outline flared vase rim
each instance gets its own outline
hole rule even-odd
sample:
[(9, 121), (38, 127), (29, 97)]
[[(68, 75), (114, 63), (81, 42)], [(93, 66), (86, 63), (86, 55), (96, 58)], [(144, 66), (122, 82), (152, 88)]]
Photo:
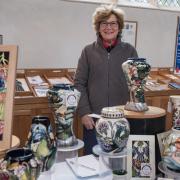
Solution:
[(180, 127), (173, 127), (171, 128), (173, 132), (175, 132), (180, 133)]
[[(33, 156), (33, 152), (30, 148), (26, 148), (25, 147), (21, 148), (11, 149), (6, 152), (6, 156), (4, 157), (8, 158), (6, 157), (10, 157), (11, 160), (19, 161), (23, 161), (23, 160), (32, 158)], [(24, 152), (24, 154), (20, 155), (17, 154), (18, 151), (20, 151)], [(26, 151), (27, 154), (25, 154)]]

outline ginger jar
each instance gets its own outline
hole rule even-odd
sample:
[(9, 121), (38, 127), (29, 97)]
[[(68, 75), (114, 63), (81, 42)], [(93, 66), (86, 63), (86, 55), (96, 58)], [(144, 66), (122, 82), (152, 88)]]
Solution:
[(130, 129), (129, 124), (125, 117), (124, 118), (124, 113), (122, 109), (121, 109), (117, 106), (113, 106), (115, 107), (106, 107), (102, 109), (101, 113), (101, 117), (97, 120), (95, 128), (96, 128), (96, 136), (98, 143), (103, 151), (108, 152), (112, 151), (117, 152), (121, 152), (126, 146), (130, 132)]

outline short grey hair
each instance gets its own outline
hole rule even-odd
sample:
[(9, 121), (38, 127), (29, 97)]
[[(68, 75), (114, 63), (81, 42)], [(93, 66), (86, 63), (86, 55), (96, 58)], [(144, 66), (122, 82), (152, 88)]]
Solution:
[(122, 9), (118, 8), (113, 5), (103, 5), (96, 8), (96, 9), (94, 13), (93, 14), (93, 25), (96, 32), (97, 34), (99, 31), (100, 23), (103, 21), (107, 20), (113, 13), (116, 16), (119, 27), (119, 32), (122, 33), (122, 30), (124, 26), (124, 11)]

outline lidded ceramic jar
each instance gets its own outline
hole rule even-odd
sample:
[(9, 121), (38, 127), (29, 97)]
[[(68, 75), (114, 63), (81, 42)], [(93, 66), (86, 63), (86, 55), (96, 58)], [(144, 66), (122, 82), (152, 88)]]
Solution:
[(146, 59), (142, 58), (128, 58), (128, 60), (123, 63), (122, 66), (123, 71), (127, 82), (130, 93), (130, 101), (125, 105), (125, 109), (127, 110), (134, 111), (144, 111), (148, 110), (148, 107), (146, 103), (145, 104), (144, 91), (144, 86), (146, 82), (148, 75), (150, 71), (151, 67), (146, 61)]
[(102, 109), (101, 114), (101, 118), (97, 120), (95, 128), (96, 128), (96, 136), (98, 143), (103, 151), (108, 152), (115, 150), (117, 152), (119, 152), (123, 150), (127, 143), (130, 132), (130, 129), (129, 124), (125, 117), (124, 118), (124, 113), (122, 109), (121, 109), (117, 106), (113, 106), (115, 107), (106, 107)]

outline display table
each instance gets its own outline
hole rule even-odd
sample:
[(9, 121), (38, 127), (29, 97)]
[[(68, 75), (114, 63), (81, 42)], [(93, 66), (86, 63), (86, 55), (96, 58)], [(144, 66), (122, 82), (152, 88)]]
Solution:
[[(155, 135), (155, 150), (156, 166), (156, 170), (158, 170), (157, 166), (161, 159), (159, 147), (157, 137), (156, 135), (165, 131), (166, 117), (166, 112), (164, 109), (157, 107), (151, 106), (147, 106), (150, 108), (146, 111), (142, 112), (137, 112), (124, 110), (124, 112), (125, 116), (129, 122), (130, 126), (130, 134), (143, 135)], [(124, 109), (124, 106), (119, 106), (123, 109)]]
[[(55, 163), (51, 169), (50, 171), (45, 172), (41, 173), (40, 178), (39, 176), (38, 180), (51, 180), (49, 179), (56, 180), (80, 180), (84, 179), (89, 180), (112, 180), (112, 174), (107, 174), (103, 176), (99, 176), (98, 174), (94, 176), (83, 177), (83, 178), (79, 176), (75, 175), (69, 165), (65, 162), (61, 162), (59, 163)], [(83, 156), (83, 159), (86, 164), (90, 165), (89, 155), (87, 156)], [(87, 169), (82, 169), (83, 172), (83, 170), (85, 171)], [(81, 158), (80, 156), (79, 159)], [(95, 168), (95, 165), (94, 166)]]
[[(13, 135), (12, 134), (12, 139), (11, 146), (12, 150), (13, 148), (17, 148), (20, 144), (20, 141), (18, 137)], [(1, 149), (0, 147), (0, 159), (3, 158), (7, 150), (8, 152), (8, 149)]]

